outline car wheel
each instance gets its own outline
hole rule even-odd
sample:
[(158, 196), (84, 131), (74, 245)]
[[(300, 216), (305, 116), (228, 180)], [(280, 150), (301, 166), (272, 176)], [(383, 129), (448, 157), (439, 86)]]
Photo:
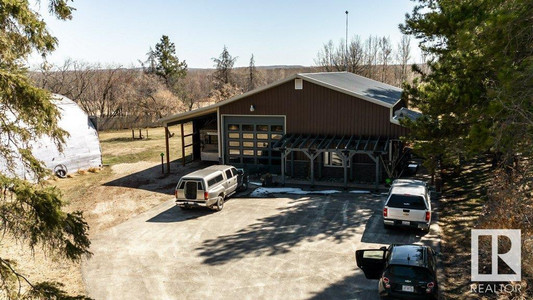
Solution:
[(215, 208), (217, 211), (221, 211), (223, 209), (224, 203), (224, 198), (223, 196), (219, 196), (217, 199), (216, 205)]
[(66, 178), (67, 172), (67, 167), (61, 163), (54, 168), (54, 172), (57, 177), (62, 178)]

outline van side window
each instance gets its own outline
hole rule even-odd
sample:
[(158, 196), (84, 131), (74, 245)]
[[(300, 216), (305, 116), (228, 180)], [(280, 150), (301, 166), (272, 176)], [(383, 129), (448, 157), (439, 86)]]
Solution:
[(230, 169), (229, 169), (225, 171), (226, 175), (226, 176), (228, 179), (233, 177), (232, 173)]
[(238, 172), (235, 168), (231, 168), (231, 170), (233, 174), (233, 176), (237, 176)]
[(215, 178), (217, 183), (220, 182), (222, 182), (224, 179), (222, 175), (221, 174), (216, 177)]
[(185, 183), (185, 181), (182, 181), (178, 189), (184, 189)]
[(217, 177), (210, 179), (208, 182), (208, 186), (210, 187), (217, 183), (216, 178)]
[(198, 182), (197, 190), (203, 190), (203, 185), (201, 181)]

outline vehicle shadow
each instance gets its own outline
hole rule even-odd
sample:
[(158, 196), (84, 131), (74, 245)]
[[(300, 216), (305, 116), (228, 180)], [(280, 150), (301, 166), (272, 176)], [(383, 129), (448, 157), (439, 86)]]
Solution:
[(163, 174), (161, 165), (157, 165), (138, 172), (133, 173), (117, 179), (108, 182), (102, 185), (107, 186), (124, 187), (138, 189), (165, 194), (173, 194), (176, 185), (180, 177), (196, 170), (207, 167), (212, 164), (208, 162), (194, 161), (182, 167), (180, 160), (171, 161), (171, 174)]
[[(341, 280), (333, 284), (309, 298), (310, 300), (331, 299), (348, 299), (369, 300), (380, 299), (378, 295), (378, 281), (366, 279), (363, 273), (354, 271), (353, 275), (348, 276)], [(353, 263), (355, 264), (355, 259)]]
[(147, 220), (146, 222), (153, 223), (172, 223), (185, 221), (198, 218), (212, 214), (214, 211), (210, 209), (202, 207), (187, 209), (189, 210), (183, 210), (175, 205), (170, 208)]
[(304, 241), (313, 241), (327, 239), (331, 239), (335, 242), (340, 243), (358, 233), (358, 228), (364, 224), (381, 202), (378, 197), (367, 195), (355, 198), (340, 199), (334, 196), (311, 196), (291, 200), (289, 204), (279, 209), (279, 213), (263, 218), (231, 235), (225, 235), (212, 239), (204, 241), (201, 246), (196, 249), (204, 259), (203, 263), (211, 265), (222, 264), (249, 256), (276, 255), (290, 252), (294, 246)]

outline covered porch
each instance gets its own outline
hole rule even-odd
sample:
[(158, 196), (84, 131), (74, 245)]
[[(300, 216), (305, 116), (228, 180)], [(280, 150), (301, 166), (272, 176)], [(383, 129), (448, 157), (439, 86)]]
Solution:
[(315, 185), (315, 162), (318, 161), (318, 172), (320, 178), (323, 169), (322, 160), (324, 153), (335, 153), (342, 163), (343, 175), (343, 187), (348, 188), (349, 170), (351, 177), (356, 170), (354, 165), (350, 163), (355, 155), (359, 154), (363, 154), (369, 157), (374, 164), (375, 172), (374, 186), (378, 188), (380, 180), (382, 164), (385, 160), (389, 160), (388, 155), (395, 140), (383, 137), (369, 137), (353, 135), (337, 136), (302, 134), (286, 134), (277, 142), (273, 145), (273, 149), (281, 152), (281, 183), (286, 184), (287, 167), (290, 167), (290, 174), (294, 175), (294, 153), (298, 152), (303, 154), (309, 159), (310, 181), (311, 185)]

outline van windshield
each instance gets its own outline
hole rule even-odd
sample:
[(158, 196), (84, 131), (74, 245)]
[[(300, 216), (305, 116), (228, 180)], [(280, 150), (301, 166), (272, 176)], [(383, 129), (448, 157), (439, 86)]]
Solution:
[(408, 195), (392, 194), (388, 202), (387, 206), (395, 208), (418, 209), (426, 209), (426, 205), (423, 197), (422, 196), (414, 195)]

